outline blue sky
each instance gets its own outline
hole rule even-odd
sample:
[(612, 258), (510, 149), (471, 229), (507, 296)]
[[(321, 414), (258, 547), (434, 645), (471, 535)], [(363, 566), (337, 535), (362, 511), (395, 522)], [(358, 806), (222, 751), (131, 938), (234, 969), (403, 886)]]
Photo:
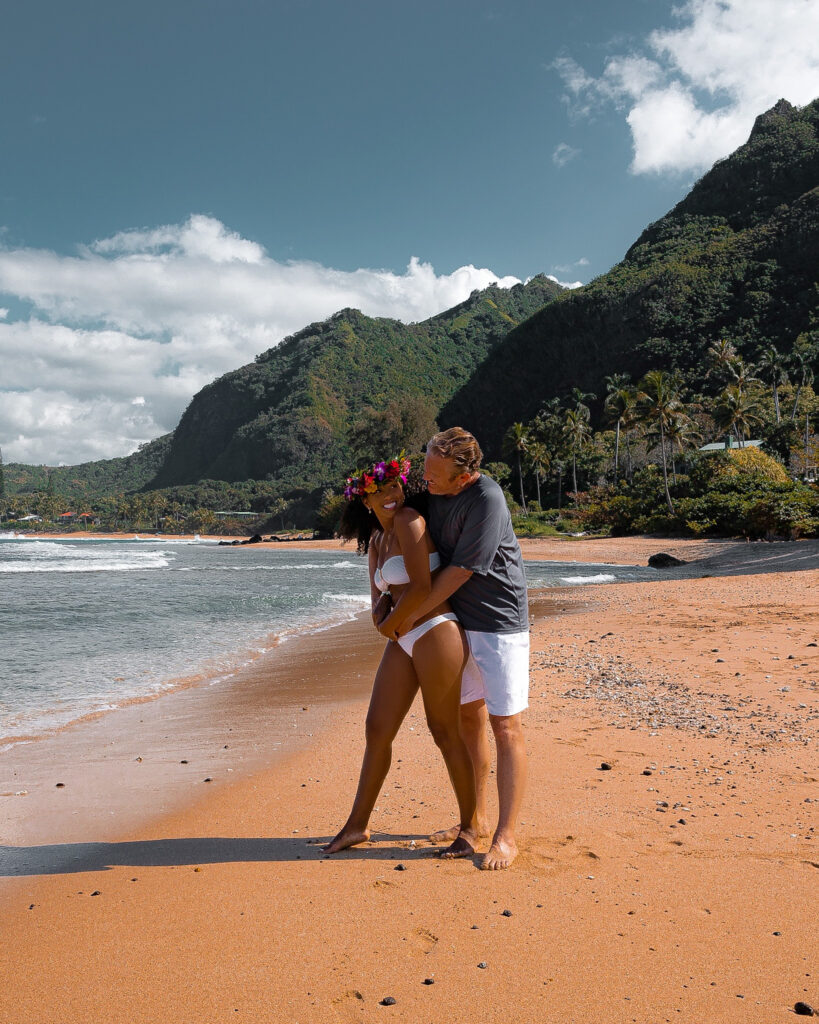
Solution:
[(800, 105), (819, 95), (819, 64), (809, 40), (819, 37), (816, 0), (686, 0), (675, 9), (667, 0), (557, 4), (553, 0), (358, 2), (319, 0), (146, 1), (136, 3), (35, 1), (7, 6), (0, 42), (0, 366), (0, 443), (6, 461), (70, 462), (122, 454), (174, 426), (194, 391), (304, 325), (346, 305), (407, 320), (423, 319), (497, 278), (507, 284), (542, 271), (565, 283), (586, 282), (618, 261), (646, 224), (664, 214), (711, 164), (745, 140), (755, 117), (782, 95)]

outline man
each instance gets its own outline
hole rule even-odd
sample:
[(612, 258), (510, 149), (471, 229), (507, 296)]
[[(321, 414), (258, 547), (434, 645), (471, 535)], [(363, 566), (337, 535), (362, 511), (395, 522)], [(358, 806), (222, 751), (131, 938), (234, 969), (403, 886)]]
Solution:
[[(527, 764), (521, 714), (528, 706), (529, 664), (529, 633), (527, 591), (522, 557), (503, 492), (493, 480), (478, 471), (483, 454), (474, 437), (459, 426), (435, 435), (428, 443), (424, 472), (430, 496), (428, 525), (444, 566), (433, 581), (432, 592), (417, 616), (448, 598), (467, 636), (471, 654), (463, 675), (461, 698), (461, 729), (475, 768), (477, 795), (477, 834), (488, 835), (487, 792), (490, 763), (487, 716), (496, 741), (499, 817), (490, 848), (480, 866), (487, 871), (507, 868), (517, 856), (515, 829), (527, 777)], [(435, 834), (436, 840), (447, 841), (458, 829)]]

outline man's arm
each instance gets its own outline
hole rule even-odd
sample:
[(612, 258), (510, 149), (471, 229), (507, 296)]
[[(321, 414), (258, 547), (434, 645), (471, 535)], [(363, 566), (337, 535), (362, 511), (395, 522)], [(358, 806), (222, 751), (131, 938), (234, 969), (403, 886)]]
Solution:
[(431, 583), (431, 590), (425, 599), (401, 625), (401, 635), (405, 634), (418, 620), (429, 614), (432, 610), (445, 601), (467, 581), (472, 575), (472, 571), (456, 566), (447, 566), (434, 577)]

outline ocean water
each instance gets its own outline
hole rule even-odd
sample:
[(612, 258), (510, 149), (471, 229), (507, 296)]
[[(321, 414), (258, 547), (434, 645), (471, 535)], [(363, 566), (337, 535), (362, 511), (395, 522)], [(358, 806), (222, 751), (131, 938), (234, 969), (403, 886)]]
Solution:
[[(192, 677), (205, 677), (211, 685), (225, 679), (253, 657), (301, 632), (331, 628), (369, 606), (366, 560), (351, 552), (293, 550), (288, 548), (222, 547), (213, 542), (152, 539), (81, 539), (39, 540), (0, 533), (0, 741), (44, 733), (89, 713), (113, 708), (134, 698), (158, 694)], [(571, 586), (653, 578), (655, 571), (636, 567), (600, 566), (571, 563), (529, 562), (526, 566), (530, 587)]]

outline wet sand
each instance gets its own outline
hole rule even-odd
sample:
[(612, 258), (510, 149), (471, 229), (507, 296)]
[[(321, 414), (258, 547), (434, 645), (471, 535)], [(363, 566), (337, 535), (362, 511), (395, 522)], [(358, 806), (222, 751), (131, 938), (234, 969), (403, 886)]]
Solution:
[[(796, 1000), (819, 1006), (819, 647), (819, 544), (719, 545), (638, 538), (618, 541), (523, 542), (527, 556), (639, 564), (658, 549), (698, 562), (649, 582), (549, 591), (533, 603), (532, 704), (526, 720), (532, 775), (520, 825), (521, 856), (508, 872), (479, 873), (476, 861), (441, 862), (424, 836), (452, 819), (453, 799), (417, 703), (396, 742), (392, 769), (374, 818), (374, 842), (327, 860), (316, 843), (333, 835), (348, 811), (360, 762), (366, 691), (380, 646), (364, 619), (342, 628), (315, 664), (310, 685), (327, 682), (326, 703), (300, 711), (304, 651), (284, 644), (279, 670), (296, 688), (289, 703), (271, 703), (270, 664), (256, 666), (257, 685), (231, 686), (232, 695), (190, 689), (161, 700), (195, 703), (166, 720), (159, 701), (128, 710), (143, 715), (144, 736), (125, 726), (119, 752), (101, 759), (99, 738), (122, 711), (91, 724), (102, 731), (67, 775), (67, 761), (16, 801), (41, 801), (40, 838), (21, 842), (30, 820), (1, 849), (0, 1021), (372, 1021), (606, 1021), (766, 1022), (792, 1019)], [(118, 828), (95, 804), (117, 762), (119, 784), (138, 790), (150, 770), (151, 821)], [(53, 810), (82, 785), (91, 816), (68, 822)], [(185, 714), (208, 721), (207, 739), (189, 760)], [(268, 751), (278, 720), (290, 722), (299, 740)], [(192, 768), (172, 807), (162, 803), (173, 778)]]

